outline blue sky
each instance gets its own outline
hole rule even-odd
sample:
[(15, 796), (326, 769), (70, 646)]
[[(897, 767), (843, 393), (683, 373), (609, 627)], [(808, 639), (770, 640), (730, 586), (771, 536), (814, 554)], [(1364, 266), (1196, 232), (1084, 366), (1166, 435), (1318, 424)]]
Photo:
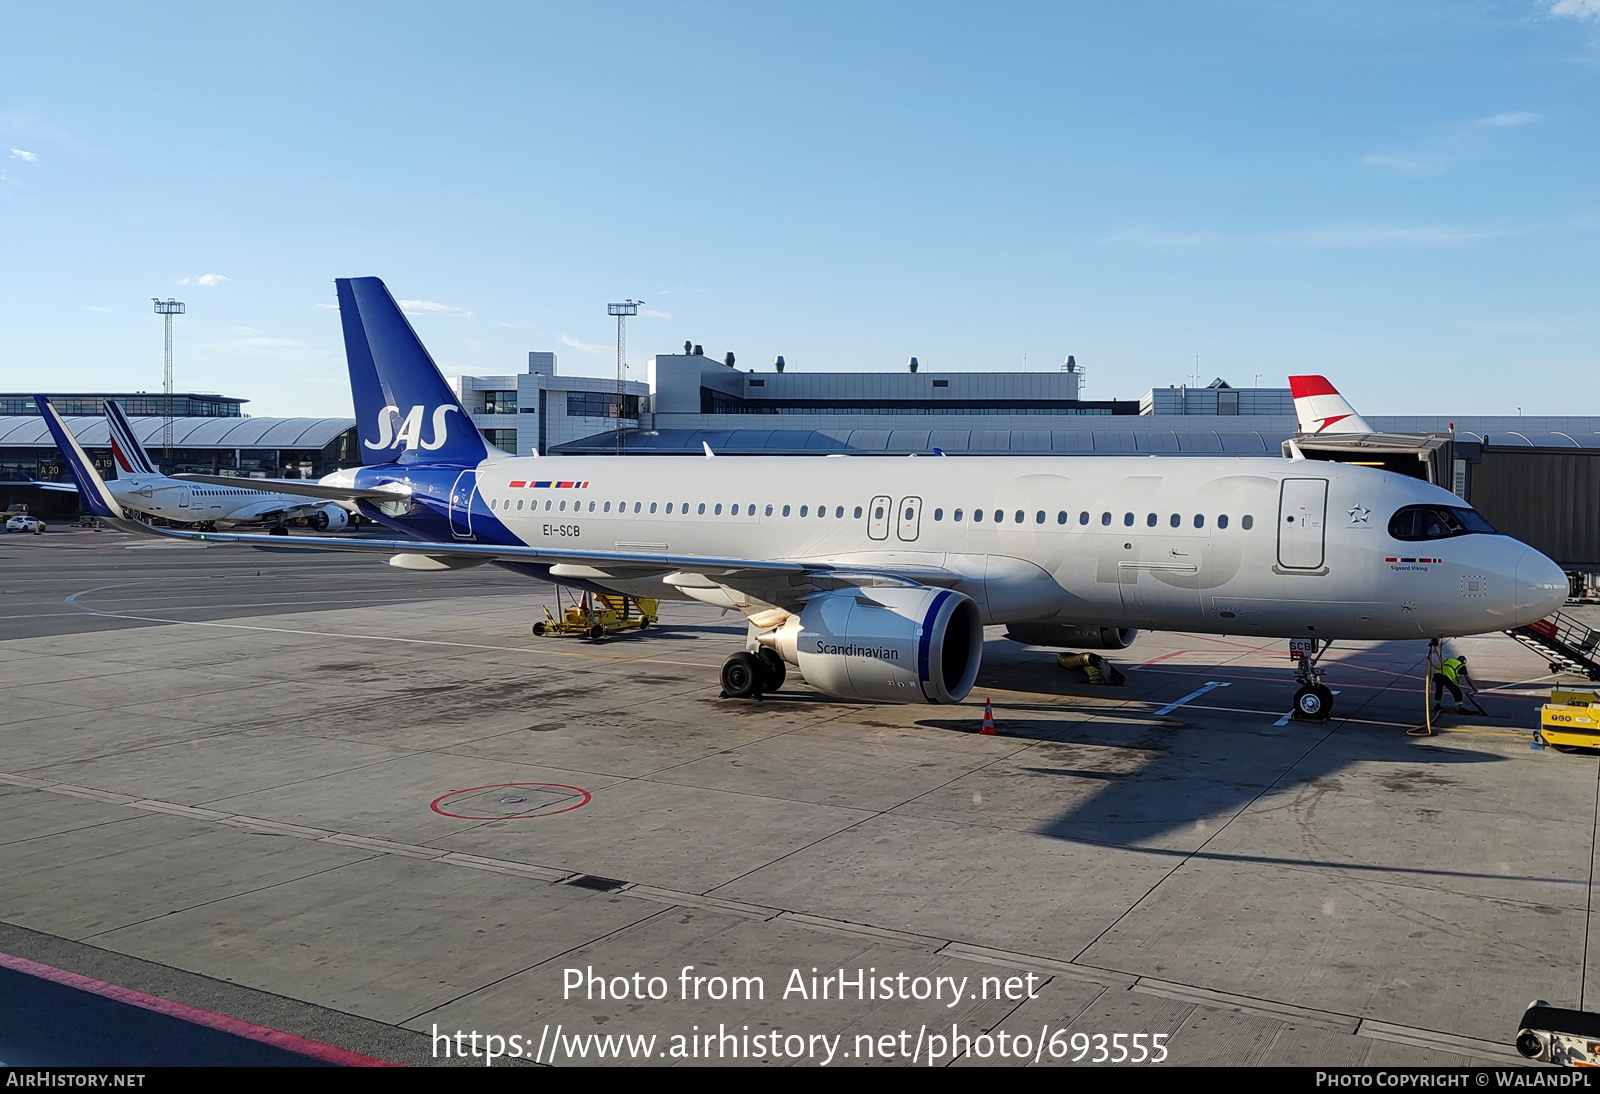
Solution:
[(608, 299), (643, 298), (647, 313), (629, 328), (632, 363), (692, 340), (760, 369), (782, 352), (792, 369), (899, 369), (915, 353), (925, 369), (1056, 369), (1069, 351), (1088, 369), (1090, 398), (1128, 397), (1198, 375), (1281, 387), (1288, 372), (1325, 372), (1367, 413), (1595, 413), (1600, 0), (1308, 3), (980, 4), (540, 4), (0, 5), (0, 390), (159, 389), (162, 333), (149, 298), (174, 295), (190, 304), (177, 326), (177, 386), (249, 397), (253, 414), (347, 414), (350, 408), (332, 282), (336, 276), (383, 276), (447, 372), (520, 372), (530, 349), (556, 349), (563, 372), (615, 373)]

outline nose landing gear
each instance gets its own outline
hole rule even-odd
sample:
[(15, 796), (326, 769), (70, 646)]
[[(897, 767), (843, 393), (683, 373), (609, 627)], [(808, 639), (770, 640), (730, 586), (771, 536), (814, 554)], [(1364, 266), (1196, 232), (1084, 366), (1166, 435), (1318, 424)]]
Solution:
[(1327, 720), (1333, 712), (1333, 693), (1320, 681), (1324, 671), (1316, 666), (1330, 646), (1330, 641), (1314, 639), (1290, 639), (1290, 657), (1296, 661), (1295, 678), (1301, 685), (1294, 695), (1294, 717), (1301, 720), (1320, 722)]

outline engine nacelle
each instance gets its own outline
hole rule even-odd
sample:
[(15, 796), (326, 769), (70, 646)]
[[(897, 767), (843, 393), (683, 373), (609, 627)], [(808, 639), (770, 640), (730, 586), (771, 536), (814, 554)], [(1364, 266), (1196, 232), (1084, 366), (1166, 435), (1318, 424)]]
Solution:
[(340, 531), (349, 525), (349, 513), (340, 506), (330, 504), (320, 507), (317, 511), (315, 518), (315, 526), (320, 531)]
[(1079, 626), (1048, 623), (1023, 623), (1008, 623), (1006, 638), (1023, 644), (1078, 649), (1124, 649), (1132, 644), (1139, 633), (1137, 629), (1094, 626)]
[(816, 596), (777, 630), (758, 636), (757, 640), (800, 669), (808, 683), (834, 696), (886, 702), (939, 704), (960, 702), (971, 689), (981, 663), (983, 632), (979, 609), (971, 597), (958, 591), (921, 587), (844, 588)]

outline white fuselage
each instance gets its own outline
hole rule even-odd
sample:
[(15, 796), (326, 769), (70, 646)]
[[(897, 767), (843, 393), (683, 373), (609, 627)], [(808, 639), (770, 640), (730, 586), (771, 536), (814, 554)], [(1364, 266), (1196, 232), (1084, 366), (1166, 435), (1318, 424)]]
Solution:
[[(1048, 622), (1288, 637), (1378, 639), (1450, 636), (1506, 629), (1542, 618), (1563, 602), (1566, 578), (1550, 560), (1510, 537), (1480, 533), (1409, 543), (1391, 538), (1387, 524), (1397, 508), (1419, 504), (1464, 508), (1466, 503), (1436, 486), (1385, 471), (1317, 461), (1219, 457), (584, 457), (488, 460), (459, 485), (450, 511), (452, 532), (459, 539), (501, 539), (497, 525), (531, 546), (791, 560), (954, 576), (927, 582), (952, 585), (975, 597), (986, 623)], [(714, 578), (620, 567), (561, 565), (551, 575), (637, 595), (738, 604)]]
[(126, 508), (182, 523), (210, 522), (223, 527), (240, 524), (256, 523), (281, 517), (310, 515), (325, 504), (305, 498), (249, 488), (192, 483), (157, 475), (135, 473), (114, 479), (106, 485), (119, 503)]

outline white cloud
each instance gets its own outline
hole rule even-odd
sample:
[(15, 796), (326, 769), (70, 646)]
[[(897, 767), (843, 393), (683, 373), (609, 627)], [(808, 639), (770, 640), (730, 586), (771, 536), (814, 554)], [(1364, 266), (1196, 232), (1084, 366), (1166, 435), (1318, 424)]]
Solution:
[(599, 356), (615, 356), (615, 346), (595, 345), (587, 344), (564, 333), (559, 337), (562, 343), (583, 352)]
[(105, 307), (95, 306), (85, 306), (85, 310), (100, 313), (111, 313), (111, 309)]
[(317, 303), (312, 305), (313, 309), (331, 310), (338, 311), (338, 304)]
[(1552, 16), (1591, 19), (1600, 19), (1600, 0), (1555, 0), (1550, 4), (1549, 12)]
[(1445, 246), (1466, 244), (1476, 240), (1504, 234), (1504, 232), (1442, 225), (1420, 226), (1345, 225), (1333, 227), (1284, 231), (1253, 235), (1226, 236), (1209, 232), (1171, 233), (1145, 227), (1130, 229), (1104, 237), (1099, 242), (1106, 244), (1134, 246), (1171, 253), (1192, 253), (1221, 246), (1291, 246), (1325, 248), (1365, 247), (1397, 245)]
[(193, 284), (208, 287), (216, 287), (229, 282), (231, 278), (218, 274), (207, 274), (192, 278), (185, 277), (177, 280), (180, 285), (188, 285)]
[(11, 156), (29, 163), (38, 163), (38, 155), (32, 152), (12, 147), (9, 150)]
[(1484, 230), (1442, 226), (1393, 227), (1389, 226), (1352, 225), (1332, 228), (1302, 230), (1270, 234), (1262, 238), (1266, 243), (1318, 247), (1361, 247), (1403, 244), (1438, 246), (1462, 244), (1503, 233)]
[(1426, 136), (1409, 149), (1383, 151), (1362, 156), (1362, 162), (1372, 166), (1390, 169), (1402, 174), (1416, 176), (1436, 176), (1444, 173), (1462, 161), (1484, 154), (1489, 138), (1485, 131), (1520, 127), (1544, 120), (1542, 115), (1527, 111), (1504, 111), (1490, 115), (1447, 125)]
[[(1467, 123), (1463, 123), (1463, 127), (1486, 128), (1500, 128), (1515, 127), (1542, 120), (1542, 115), (1533, 112), (1521, 111), (1499, 113)], [(1600, 5), (1600, 0), (1594, 0), (1595, 4)]]
[(472, 311), (434, 301), (416, 300), (399, 300), (398, 304), (407, 315), (418, 316), (471, 317)]

